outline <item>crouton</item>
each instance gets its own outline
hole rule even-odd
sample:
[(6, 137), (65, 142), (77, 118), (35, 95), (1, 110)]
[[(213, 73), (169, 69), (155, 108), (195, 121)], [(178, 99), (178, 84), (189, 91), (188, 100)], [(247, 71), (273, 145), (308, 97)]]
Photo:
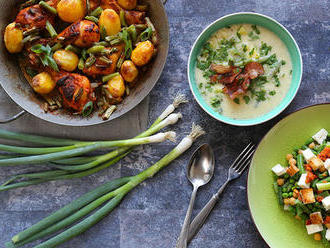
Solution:
[(311, 188), (307, 188), (309, 189), (301, 189), (300, 192), (301, 197), (304, 204), (308, 204), (313, 203), (315, 202), (315, 198), (314, 196), (313, 189)]
[(321, 166), (325, 166), (324, 165), (323, 161), (319, 158), (318, 157), (314, 157), (310, 159), (309, 163), (314, 171), (319, 169)]
[(323, 219), (321, 213), (322, 212), (315, 212), (310, 214), (310, 219), (312, 224), (321, 224), (323, 223)]
[(291, 176), (291, 177), (295, 175), (299, 170), (294, 164), (291, 164), (290, 167), (288, 167), (287, 171), (285, 172)]

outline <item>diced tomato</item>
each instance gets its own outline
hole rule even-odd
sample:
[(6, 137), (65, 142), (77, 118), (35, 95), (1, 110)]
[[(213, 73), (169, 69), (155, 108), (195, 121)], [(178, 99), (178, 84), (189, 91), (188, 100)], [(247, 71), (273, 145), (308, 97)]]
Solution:
[(321, 196), (317, 196), (316, 199), (318, 202), (323, 202), (321, 201), (325, 198)]
[(324, 224), (330, 224), (330, 216), (326, 216), (325, 221), (324, 219)]
[(317, 194), (321, 194), (323, 191), (324, 190), (319, 190), (318, 189)]
[(330, 147), (325, 147), (320, 153), (319, 155), (318, 153), (318, 157), (322, 160), (324, 161), (329, 158), (330, 158)]
[(311, 225), (312, 223), (310, 219), (306, 220), (306, 225)]
[(312, 182), (313, 180), (317, 178), (317, 176), (311, 172), (310, 173), (308, 170), (307, 175), (305, 182), (308, 183)]
[(306, 166), (306, 171), (308, 171), (312, 172), (313, 171), (311, 166), (308, 164)]

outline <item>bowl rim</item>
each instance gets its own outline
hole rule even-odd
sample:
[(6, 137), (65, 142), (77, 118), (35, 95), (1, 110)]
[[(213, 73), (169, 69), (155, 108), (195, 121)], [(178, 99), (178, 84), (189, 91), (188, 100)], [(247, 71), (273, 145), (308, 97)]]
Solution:
[[(261, 124), (266, 122), (274, 118), (284, 111), (293, 100), (296, 96), (301, 84), (303, 72), (303, 62), (301, 52), (299, 47), (296, 41), (292, 35), (283, 25), (273, 18), (263, 14), (252, 12), (236, 12), (234, 13), (228, 14), (221, 17), (211, 23), (203, 29), (203, 30), (196, 39), (193, 44), (189, 54), (187, 68), (187, 75), (190, 88), (195, 100), (204, 111), (209, 115), (215, 119), (219, 121), (230, 125), (237, 126), (252, 126)], [(197, 43), (206, 32), (207, 30), (220, 21), (224, 19), (233, 16), (237, 15), (254, 15), (262, 17), (269, 20), (282, 28), (289, 36), (293, 42), (298, 52), (301, 69), (301, 74), (300, 72), (298, 83), (294, 93), (291, 98), (278, 112), (264, 120), (260, 121), (257, 121), (253, 123), (235, 123), (232, 121), (228, 121), (224, 120), (220, 117), (215, 116), (208, 111), (198, 99), (193, 89), (192, 84), (190, 77), (190, 71), (192, 70), (190, 67), (190, 62), (192, 59), (192, 54), (196, 47)], [(248, 120), (250, 119), (245, 119)]]
[(268, 130), (266, 134), (262, 137), (260, 141), (259, 141), (251, 160), (250, 165), (247, 172), (246, 187), (246, 194), (247, 198), (248, 208), (251, 218), (252, 222), (253, 222), (254, 226), (262, 239), (269, 247), (271, 247), (270, 245), (264, 237), (258, 227), (258, 225), (257, 225), (251, 210), (250, 200), (248, 191), (250, 175), (251, 167), (252, 162), (255, 160), (255, 153), (259, 148), (261, 144), (264, 140), (267, 135), (271, 132), (271, 130), (281, 122), (292, 116), (292, 115), (296, 113), (304, 110), (310, 108), (318, 106), (329, 105), (330, 107), (330, 102), (324, 102), (326, 103), (321, 103), (317, 104), (309, 105), (302, 107), (288, 114), (280, 120), (273, 126)]

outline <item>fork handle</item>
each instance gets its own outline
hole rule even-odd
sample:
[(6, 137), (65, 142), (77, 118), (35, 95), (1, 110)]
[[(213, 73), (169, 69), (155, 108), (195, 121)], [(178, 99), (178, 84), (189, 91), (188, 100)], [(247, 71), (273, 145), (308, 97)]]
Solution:
[(193, 220), (190, 225), (188, 236), (188, 243), (190, 242), (192, 238), (196, 235), (205, 222), (210, 213), (218, 201), (220, 196), (229, 182), (231, 180), (227, 180), (221, 187), (217, 193), (212, 196), (212, 197), (204, 207)]

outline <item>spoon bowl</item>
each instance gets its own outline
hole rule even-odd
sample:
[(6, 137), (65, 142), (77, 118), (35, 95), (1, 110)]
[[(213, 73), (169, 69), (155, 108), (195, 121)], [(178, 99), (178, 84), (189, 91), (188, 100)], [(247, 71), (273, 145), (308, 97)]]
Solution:
[(211, 147), (207, 144), (203, 144), (194, 152), (191, 158), (187, 168), (187, 179), (191, 182), (193, 186), (193, 190), (190, 201), (186, 216), (184, 221), (180, 235), (177, 242), (176, 248), (186, 248), (191, 216), (196, 196), (198, 188), (208, 183), (213, 176), (215, 160), (213, 151)]

